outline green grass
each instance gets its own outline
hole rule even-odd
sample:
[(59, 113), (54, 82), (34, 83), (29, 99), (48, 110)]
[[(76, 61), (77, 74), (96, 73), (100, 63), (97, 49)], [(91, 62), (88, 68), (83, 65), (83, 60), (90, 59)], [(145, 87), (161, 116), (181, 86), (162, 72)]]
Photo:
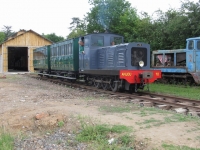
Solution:
[(194, 117), (188, 116), (181, 114), (172, 113), (170, 116), (163, 117), (162, 119), (162, 116), (160, 120), (152, 118), (148, 119), (145, 120), (140, 122), (136, 122), (136, 124), (142, 126), (139, 128), (149, 128), (162, 125), (163, 124), (167, 124), (177, 122), (194, 122), (198, 123), (199, 121), (200, 120)]
[(153, 83), (155, 84), (151, 84), (149, 85), (150, 91), (150, 92), (159, 93), (168, 94), (176, 96), (188, 98), (193, 99), (200, 100), (200, 86), (193, 87), (187, 86), (183, 87), (175, 85), (169, 84)]
[(166, 144), (162, 144), (162, 147), (166, 150), (200, 150), (200, 148), (192, 148), (185, 146), (177, 146)]
[(172, 112), (165, 110), (160, 109), (152, 107), (141, 107), (139, 112), (135, 112), (132, 114), (137, 114), (141, 116), (142, 117), (148, 116), (156, 114), (166, 115), (167, 114), (172, 114)]
[(122, 107), (116, 106), (102, 106), (98, 109), (101, 111), (103, 111), (113, 113), (117, 113), (130, 112), (132, 108), (127, 106)]
[(58, 127), (63, 127), (64, 126), (64, 122), (63, 121), (59, 121), (58, 123)]
[(0, 150), (13, 150), (14, 146), (14, 137), (11, 137), (13, 136), (8, 133), (4, 131), (3, 130), (0, 134)]
[[(82, 122), (82, 127), (80, 133), (79, 132), (76, 138), (78, 142), (85, 142), (90, 143), (89, 145), (90, 149), (100, 150), (104, 149), (109, 150), (115, 149), (116, 150), (120, 150), (125, 149), (123, 150), (134, 149), (131, 147), (134, 147), (134, 137), (128, 134), (132, 131), (131, 128), (127, 127), (123, 125), (116, 125), (112, 126), (104, 124), (100, 124), (94, 125), (87, 124)], [(115, 139), (113, 141), (110, 145), (108, 141), (113, 138)]]

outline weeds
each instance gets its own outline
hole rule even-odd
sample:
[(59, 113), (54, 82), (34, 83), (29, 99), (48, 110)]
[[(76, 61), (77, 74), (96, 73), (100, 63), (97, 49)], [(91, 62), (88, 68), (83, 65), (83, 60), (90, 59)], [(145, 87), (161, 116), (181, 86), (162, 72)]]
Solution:
[(11, 137), (13, 136), (8, 133), (4, 131), (2, 131), (0, 135), (0, 150), (13, 150), (14, 146), (14, 137)]
[(58, 127), (63, 127), (64, 126), (64, 122), (63, 121), (59, 121), (58, 123)]
[(99, 110), (102, 111), (113, 113), (117, 113), (130, 112), (131, 110), (131, 108), (126, 106), (122, 107), (114, 106), (102, 106), (102, 108), (101, 106)]
[(166, 150), (200, 150), (199, 148), (192, 148), (185, 146), (177, 146), (165, 144), (162, 144), (162, 147)]
[(90, 145), (91, 149), (106, 149), (110, 150), (114, 149), (119, 150), (123, 147), (127, 149), (132, 149), (130, 148), (134, 146), (134, 137), (130, 135), (126, 134), (130, 131), (131, 131), (131, 128), (122, 125), (118, 125), (110, 126), (105, 124), (101, 124), (93, 125), (87, 124), (82, 122), (82, 128), (76, 139), (80, 142), (88, 142), (92, 143)]
[(164, 84), (157, 83), (155, 84), (150, 84), (149, 87), (151, 92), (153, 92), (167, 94), (173, 95), (181, 97), (185, 97), (187, 98), (200, 100), (199, 89), (199, 87), (193, 87), (187, 86), (183, 87), (174, 85)]

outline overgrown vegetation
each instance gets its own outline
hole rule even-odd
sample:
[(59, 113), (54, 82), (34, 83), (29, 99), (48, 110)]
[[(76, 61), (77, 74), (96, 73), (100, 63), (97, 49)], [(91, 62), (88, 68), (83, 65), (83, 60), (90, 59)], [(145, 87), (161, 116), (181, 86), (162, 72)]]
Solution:
[(171, 8), (164, 12), (161, 10), (155, 10), (154, 14), (149, 14), (145, 12), (137, 12), (137, 9), (132, 7), (128, 1), (124, 0), (88, 0), (91, 7), (90, 11), (87, 13), (83, 19), (75, 18), (77, 17), (72, 18), (72, 24), (73, 29), (69, 35), (70, 38), (79, 36), (85, 33), (105, 32), (105, 29), (109, 30), (110, 32), (119, 34), (125, 36), (125, 42), (133, 42), (137, 41), (149, 43), (151, 46), (151, 50), (164, 49), (178, 49), (185, 48), (185, 42), (186, 38), (192, 37), (196, 37), (200, 35), (200, 27), (198, 21), (195, 21), (200, 19), (200, 2), (195, 2), (187, 0), (180, 2), (180, 8), (176, 10)]
[(98, 109), (101, 111), (109, 112), (113, 113), (117, 113), (130, 112), (132, 108), (131, 106), (102, 106)]
[(5, 131), (1, 129), (0, 132), (0, 150), (13, 150), (14, 146), (14, 137), (12, 135)]
[(150, 91), (151, 92), (153, 92), (166, 94), (182, 97), (193, 99), (200, 100), (200, 96), (199, 92), (200, 88), (198, 85), (197, 87), (183, 86), (183, 87), (175, 85), (167, 84), (156, 83), (149, 85)]
[(118, 150), (125, 149), (130, 149), (130, 150), (134, 149), (134, 136), (128, 133), (133, 130), (132, 129), (123, 125), (116, 125), (112, 126), (104, 124), (88, 124), (83, 121), (81, 121), (81, 130), (78, 134), (76, 139), (80, 142), (87, 142), (90, 148), (93, 149), (98, 150), (105, 149), (110, 150), (114, 149)]
[(191, 148), (187, 146), (176, 146), (167, 144), (163, 144), (162, 147), (166, 150), (200, 150), (200, 148)]

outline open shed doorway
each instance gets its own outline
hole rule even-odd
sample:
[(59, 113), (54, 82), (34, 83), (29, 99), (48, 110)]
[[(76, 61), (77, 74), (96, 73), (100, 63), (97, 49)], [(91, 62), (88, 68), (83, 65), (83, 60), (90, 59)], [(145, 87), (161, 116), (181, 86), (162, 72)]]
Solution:
[(8, 47), (8, 72), (15, 72), (24, 71), (28, 71), (28, 47)]

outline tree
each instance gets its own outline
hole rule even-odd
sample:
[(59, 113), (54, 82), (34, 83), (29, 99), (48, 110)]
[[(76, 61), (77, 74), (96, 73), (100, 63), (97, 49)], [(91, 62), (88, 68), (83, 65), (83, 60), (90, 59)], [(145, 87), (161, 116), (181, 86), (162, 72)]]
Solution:
[(188, 22), (187, 20), (188, 26), (188, 28), (187, 28), (190, 32), (191, 35), (189, 36), (193, 37), (200, 36), (200, 26), (199, 22), (200, 18), (200, 1), (195, 3), (193, 2), (191, 2), (187, 0), (184, 0), (186, 1), (182, 3), (181, 9), (181, 13), (184, 15), (188, 17)]
[(45, 34), (47, 35), (43, 34), (41, 35), (43, 36), (51, 41), (55, 43), (61, 41), (65, 40), (64, 39), (64, 37), (60, 36), (58, 36), (54, 33), (50, 33), (52, 34)]
[(80, 29), (75, 29), (71, 31), (71, 32), (67, 37), (67, 39), (69, 39), (81, 36), (85, 35), (85, 31), (84, 31)]
[(0, 32), (0, 43), (1, 43), (5, 40), (5, 36), (4, 32)]
[(77, 17), (73, 17), (72, 20), (73, 21), (69, 24), (72, 25), (68, 28), (72, 31), (71, 32), (67, 37), (67, 39), (78, 37), (86, 34), (86, 25), (85, 20), (81, 20)]
[(102, 32), (106, 30), (106, 29), (110, 31), (111, 32), (113, 32), (116, 26), (118, 26), (120, 21), (120, 16), (125, 15), (123, 14), (127, 13), (127, 10), (131, 8), (131, 4), (128, 2), (124, 0), (89, 0), (90, 5), (93, 5), (93, 8), (91, 8), (91, 12), (87, 13), (86, 20), (88, 23), (87, 28), (87, 32), (89, 33), (98, 32)]
[(7, 26), (3, 25), (5, 26), (2, 28), (3, 33), (4, 31), (5, 36), (5, 40), (9, 38), (8, 37), (15, 33), (16, 32), (12, 32), (11, 28), (13, 27), (11, 26)]

